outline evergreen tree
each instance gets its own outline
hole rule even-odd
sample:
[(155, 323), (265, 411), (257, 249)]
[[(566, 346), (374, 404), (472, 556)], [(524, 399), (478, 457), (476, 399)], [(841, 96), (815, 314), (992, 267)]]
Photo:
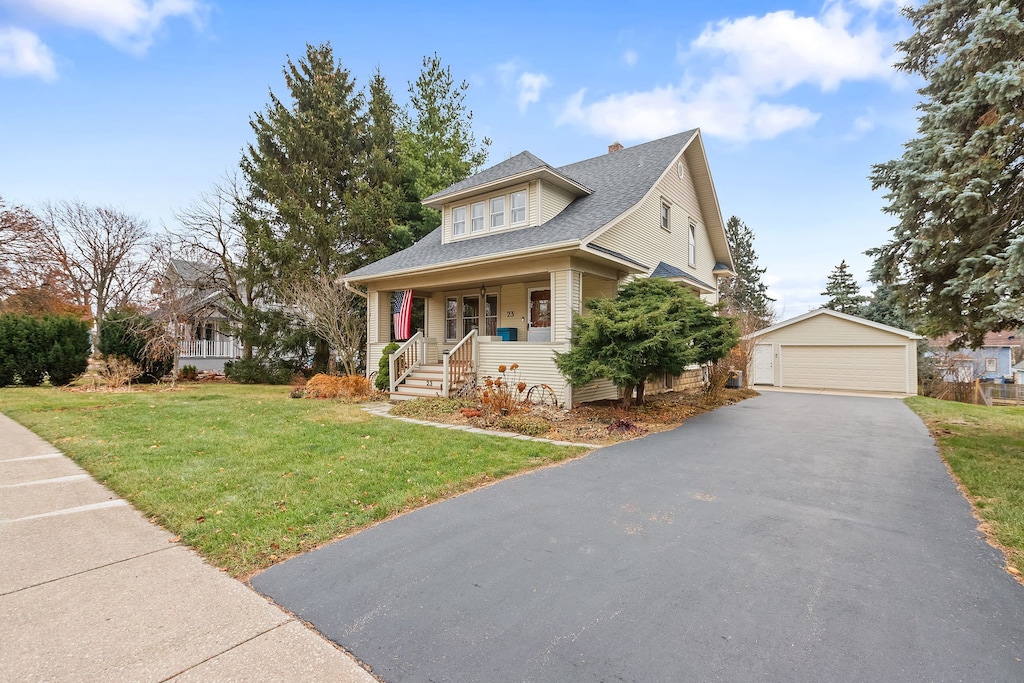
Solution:
[[(250, 192), (238, 215), (246, 234), (246, 241), (262, 254), (263, 272), (259, 274), (279, 286), (295, 280), (337, 276), (363, 265), (378, 251), (379, 233), (375, 228), (366, 232), (357, 231), (368, 226), (352, 221), (353, 199), (362, 170), (358, 163), (363, 151), (365, 125), (364, 100), (348, 70), (336, 60), (329, 42), (319, 46), (307, 45), (306, 55), (295, 63), (289, 58), (283, 73), (291, 102), (287, 105), (271, 92), (266, 110), (250, 119), (256, 142), (248, 145), (240, 165)], [(327, 367), (329, 351), (327, 340), (315, 339), (314, 368), (321, 371)], [(273, 312), (267, 312), (259, 328), (282, 329), (282, 323)]]
[(1024, 61), (1024, 8), (1018, 0), (933, 0), (902, 10), (915, 26), (915, 33), (896, 45), (904, 56), (897, 69), (924, 77), (917, 137), (906, 143), (902, 157), (873, 167), (872, 186), (886, 189), (887, 211), (898, 219), (890, 242), (868, 253), (876, 257), (878, 271), (895, 290), (903, 307), (916, 310), (929, 337), (953, 331), (961, 336), (954, 342), (980, 345), (986, 332), (1024, 325)]
[(754, 232), (736, 216), (731, 216), (726, 224), (726, 233), (732, 253), (735, 275), (721, 280), (719, 284), (721, 299), (725, 304), (726, 310), (730, 315), (742, 315), (750, 320), (751, 324), (750, 332), (767, 327), (774, 316), (773, 304), (775, 300), (767, 295), (767, 286), (761, 279), (767, 268), (758, 267), (757, 255), (753, 247)]
[(369, 81), (366, 114), (366, 121), (361, 156), (359, 160), (360, 172), (352, 198), (351, 220), (355, 234), (361, 235), (367, 262), (375, 261), (411, 243), (407, 236), (409, 231), (399, 223), (403, 220), (403, 171), (399, 138), (403, 123), (404, 114), (396, 103), (383, 75), (378, 68)]
[(883, 283), (877, 283), (876, 287), (859, 314), (866, 319), (886, 325), (906, 330), (911, 330), (913, 326), (908, 320), (902, 307), (899, 303), (892, 287)]
[(709, 306), (686, 288), (663, 278), (639, 278), (627, 284), (614, 299), (592, 299), (587, 301), (588, 315), (575, 317), (572, 330), (572, 345), (569, 353), (555, 353), (555, 364), (574, 386), (581, 386), (599, 378), (609, 379), (622, 390), (623, 406), (629, 406), (635, 389), (638, 403), (643, 403), (645, 384), (649, 378), (666, 374), (679, 375), (688, 365), (711, 362), (725, 357), (738, 340), (739, 335), (734, 319), (718, 315), (717, 307)]
[(256, 140), (248, 146), (240, 164), (252, 199), (262, 212), (244, 206), (245, 227), (250, 231), (250, 237), (260, 244), (280, 281), (299, 276), (333, 276), (362, 265), (372, 237), (354, 233), (350, 221), (352, 195), (361, 172), (356, 161), (361, 156), (365, 123), (363, 95), (355, 90), (355, 79), (335, 59), (329, 42), (319, 46), (307, 45), (306, 55), (295, 63), (288, 59), (284, 74), (291, 101), (287, 106), (271, 90), (266, 112), (256, 113), (250, 121)]
[(449, 66), (444, 66), (437, 53), (430, 57), (423, 57), (421, 73), (415, 82), (409, 84), (408, 126), (401, 136), (405, 183), (404, 223), (410, 228), (412, 240), (419, 239), (440, 225), (440, 212), (419, 204), (421, 200), (469, 176), (486, 162), (490, 140), (486, 136), (478, 146), (472, 130), (473, 113), (466, 108), (465, 99), (469, 85), (466, 81), (456, 84)]
[(860, 294), (860, 288), (850, 271), (844, 259), (832, 272), (828, 277), (825, 291), (820, 294), (830, 298), (822, 307), (853, 315), (861, 315), (863, 307), (868, 298)]

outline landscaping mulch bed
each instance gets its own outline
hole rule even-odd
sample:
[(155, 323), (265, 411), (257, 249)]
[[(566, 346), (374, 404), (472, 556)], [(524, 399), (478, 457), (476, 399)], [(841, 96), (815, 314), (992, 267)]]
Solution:
[(391, 414), (449, 424), (461, 424), (484, 429), (513, 432), (560, 441), (604, 445), (637, 438), (650, 433), (675, 428), (693, 416), (758, 395), (756, 391), (748, 389), (723, 389), (716, 401), (707, 402), (699, 390), (669, 392), (647, 396), (645, 405), (623, 408), (619, 401), (600, 401), (582, 404), (572, 409), (548, 406), (530, 406), (522, 413), (504, 416), (489, 414), (481, 409), (479, 402), (467, 399), (422, 399), (400, 402), (392, 408)]

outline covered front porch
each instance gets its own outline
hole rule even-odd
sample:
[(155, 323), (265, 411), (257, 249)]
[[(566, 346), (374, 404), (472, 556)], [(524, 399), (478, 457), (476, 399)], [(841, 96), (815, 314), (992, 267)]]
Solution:
[(520, 376), (529, 386), (547, 385), (563, 405), (616, 396), (616, 388), (609, 382), (599, 382), (573, 390), (555, 367), (554, 354), (569, 349), (573, 316), (584, 314), (583, 301), (595, 297), (614, 296), (620, 281), (627, 273), (605, 265), (571, 257), (539, 259), (514, 266), (506, 264), (406, 277), (393, 283), (380, 282), (368, 289), (368, 372), (376, 369), (384, 347), (394, 339), (392, 303), (392, 292), (411, 289), (414, 297), (413, 338), (394, 354), (393, 392), (394, 398), (451, 395), (489, 375), (496, 376), (500, 365), (518, 364)]

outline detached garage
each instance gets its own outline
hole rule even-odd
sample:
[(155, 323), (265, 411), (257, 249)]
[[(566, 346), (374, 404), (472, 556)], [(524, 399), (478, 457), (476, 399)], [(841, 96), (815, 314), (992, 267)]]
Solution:
[(754, 342), (750, 372), (754, 385), (915, 394), (917, 390), (917, 340), (923, 338), (910, 332), (828, 309), (818, 309), (751, 334), (747, 338)]

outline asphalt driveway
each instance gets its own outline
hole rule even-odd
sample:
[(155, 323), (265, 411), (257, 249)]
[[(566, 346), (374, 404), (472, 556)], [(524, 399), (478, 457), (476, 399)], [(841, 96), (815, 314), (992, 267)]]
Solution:
[(692, 419), (678, 429), (598, 451), (585, 458), (522, 476), (412, 513), (270, 569), (253, 579), (252, 585), (356, 655), (386, 681), (1023, 681), (1024, 673), (1024, 590), (1002, 570), (1002, 556), (983, 541), (968, 505), (953, 484), (922, 422), (899, 401), (889, 399), (772, 393)]

